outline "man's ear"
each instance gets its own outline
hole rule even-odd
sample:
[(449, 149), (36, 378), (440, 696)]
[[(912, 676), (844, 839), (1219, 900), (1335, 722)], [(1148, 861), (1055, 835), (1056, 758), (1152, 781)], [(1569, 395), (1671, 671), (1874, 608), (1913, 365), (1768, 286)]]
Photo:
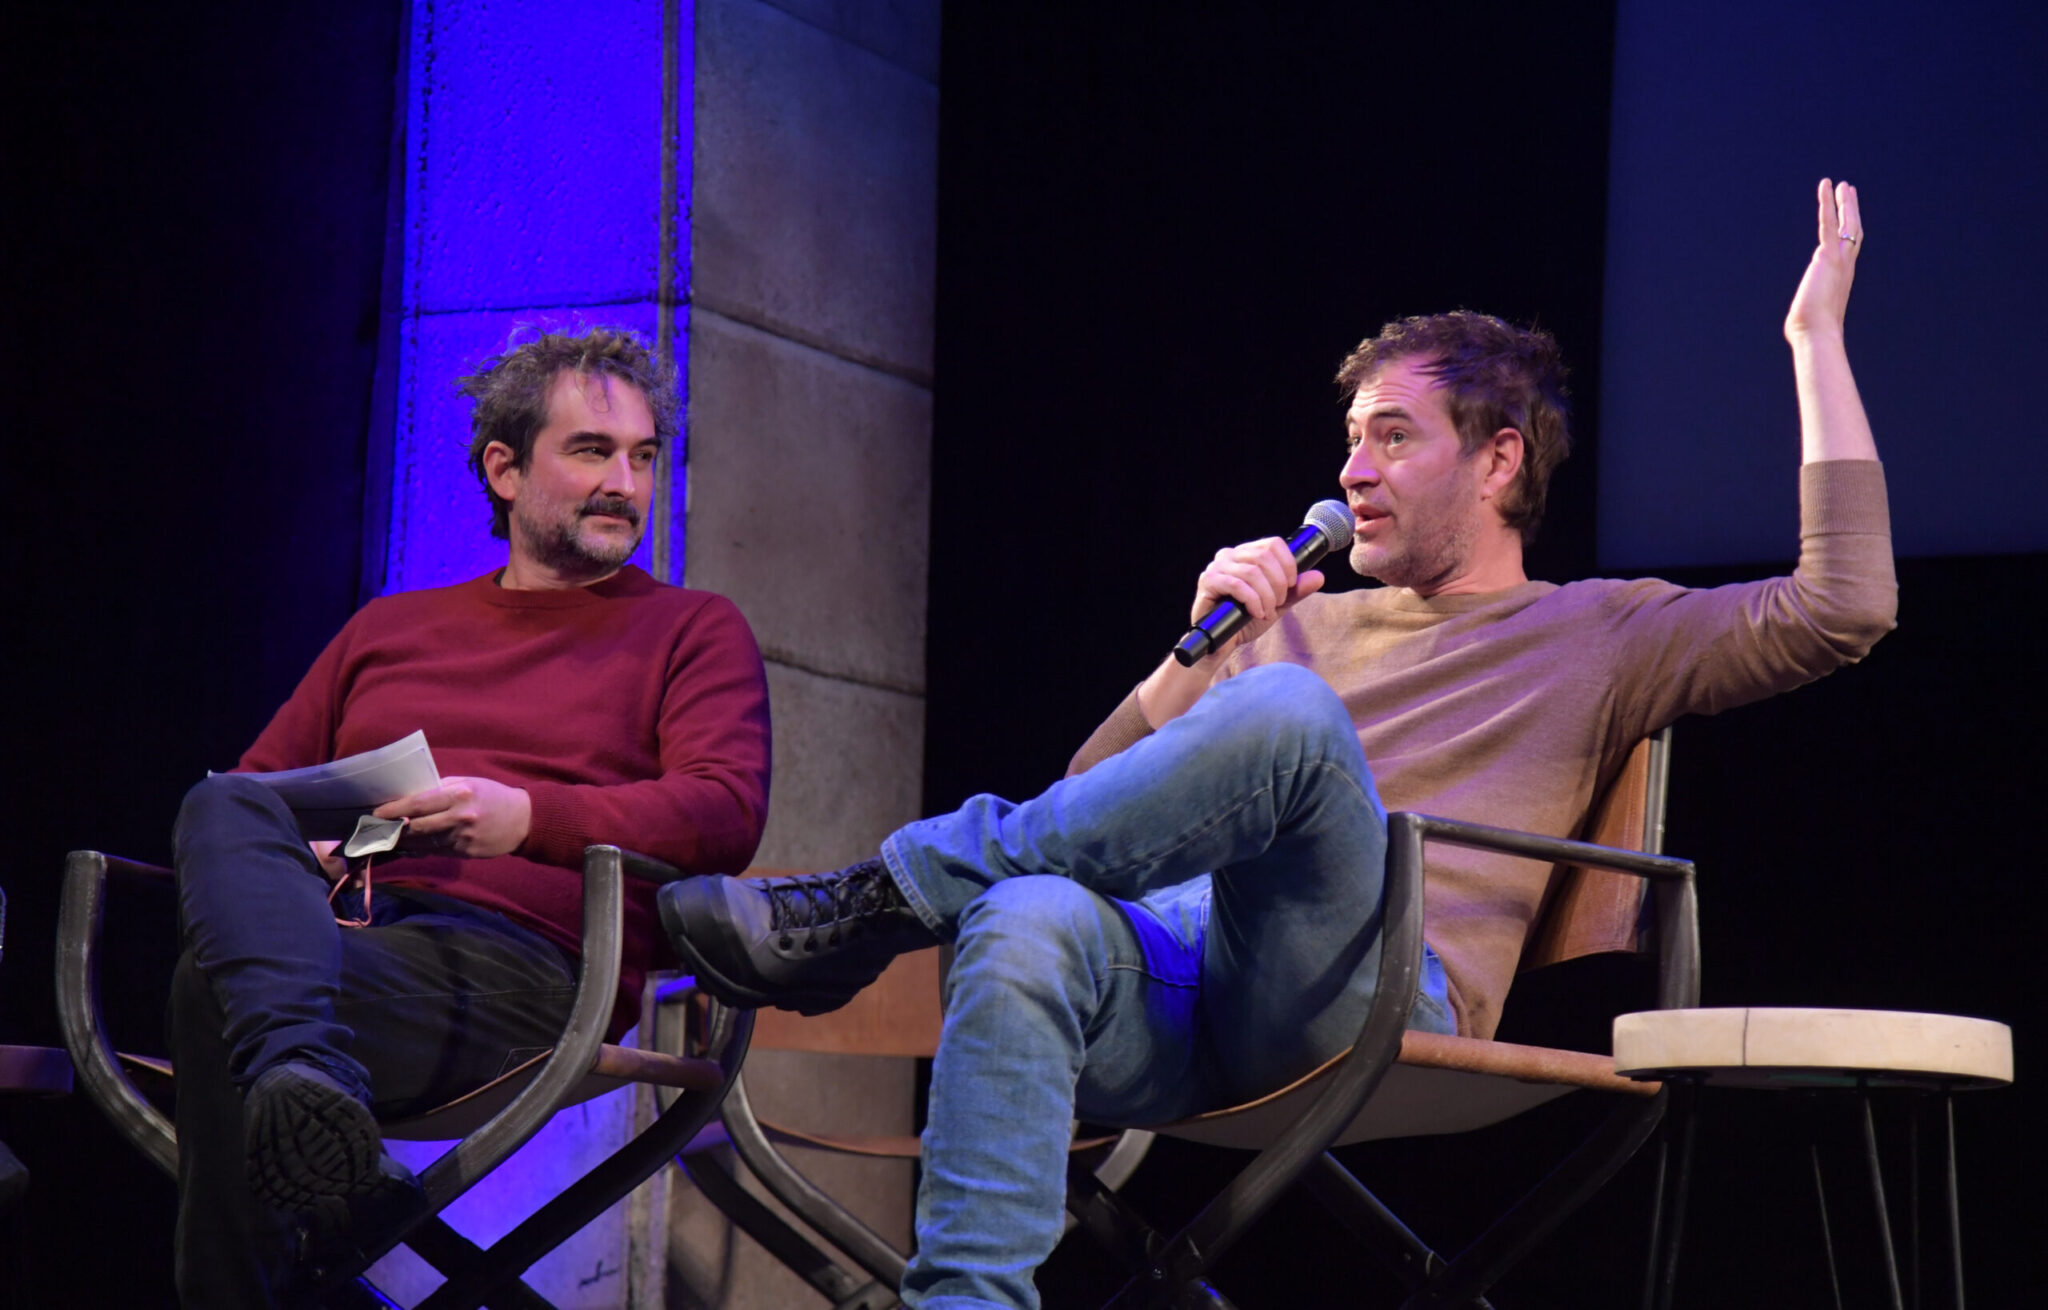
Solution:
[(1480, 491), (1482, 500), (1496, 498), (1512, 484), (1522, 465), (1524, 454), (1524, 438), (1518, 429), (1505, 427), (1496, 432), (1477, 453), (1483, 461)]
[(494, 441), (487, 445), (482, 454), (482, 463), (487, 483), (494, 494), (507, 503), (516, 501), (522, 470), (517, 467), (514, 452), (504, 442)]

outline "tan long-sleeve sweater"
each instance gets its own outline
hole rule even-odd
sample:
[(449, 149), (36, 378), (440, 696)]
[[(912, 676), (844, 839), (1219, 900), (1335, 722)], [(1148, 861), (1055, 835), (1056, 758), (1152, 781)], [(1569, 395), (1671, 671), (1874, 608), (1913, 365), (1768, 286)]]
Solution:
[[(1716, 712), (1792, 689), (1862, 657), (1894, 623), (1896, 593), (1882, 468), (1872, 460), (1809, 464), (1801, 470), (1801, 550), (1791, 576), (1698, 591), (1655, 580), (1528, 583), (1490, 594), (1423, 598), (1404, 588), (1385, 588), (1309, 597), (1224, 662), (1219, 679), (1261, 664), (1291, 661), (1316, 671), (1346, 703), (1387, 809), (1413, 810), (1559, 836), (1579, 835), (1592, 801), (1616, 775), (1635, 742), (1685, 714)], [(1425, 936), (1444, 963), (1460, 1033), (1491, 1036), (1551, 871), (1528, 860), (1434, 846), (1426, 869)], [(1081, 771), (1150, 733), (1133, 692), (1077, 752), (1070, 772)]]

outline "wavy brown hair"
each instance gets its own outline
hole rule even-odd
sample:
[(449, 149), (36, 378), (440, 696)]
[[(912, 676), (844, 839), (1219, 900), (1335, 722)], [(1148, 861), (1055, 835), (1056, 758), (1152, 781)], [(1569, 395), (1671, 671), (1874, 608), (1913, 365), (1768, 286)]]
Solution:
[(483, 487), (492, 509), (492, 535), (505, 540), (509, 533), (509, 505), (490, 488), (483, 464), (484, 449), (499, 441), (513, 451), (513, 466), (524, 470), (530, 463), (535, 438), (547, 422), (550, 397), (556, 380), (564, 371), (628, 382), (642, 392), (653, 414), (657, 438), (667, 447), (676, 435), (679, 409), (672, 368), (662, 363), (635, 333), (624, 329), (596, 327), (577, 335), (544, 332), (482, 362), (476, 373), (456, 380), (456, 390), (474, 400), (469, 465)]
[(1519, 532), (1525, 544), (1533, 542), (1544, 512), (1549, 478), (1570, 452), (1569, 407), (1565, 367), (1555, 338), (1540, 329), (1520, 329), (1495, 317), (1462, 310), (1437, 315), (1409, 317), (1390, 322), (1345, 357), (1335, 379), (1347, 399), (1395, 359), (1427, 359), (1423, 368), (1446, 393), (1448, 411), (1460, 435), (1461, 452), (1468, 457), (1500, 428), (1514, 428), (1523, 435), (1523, 467), (1498, 502), (1505, 523)]

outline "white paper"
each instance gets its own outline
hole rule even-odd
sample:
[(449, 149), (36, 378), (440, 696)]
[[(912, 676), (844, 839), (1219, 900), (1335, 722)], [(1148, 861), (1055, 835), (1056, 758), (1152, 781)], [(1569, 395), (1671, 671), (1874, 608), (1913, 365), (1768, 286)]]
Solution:
[(297, 769), (242, 775), (273, 789), (293, 812), (307, 841), (342, 840), (351, 836), (361, 815), (385, 803), (438, 785), (440, 778), (423, 731), (417, 731), (384, 747), (326, 763)]

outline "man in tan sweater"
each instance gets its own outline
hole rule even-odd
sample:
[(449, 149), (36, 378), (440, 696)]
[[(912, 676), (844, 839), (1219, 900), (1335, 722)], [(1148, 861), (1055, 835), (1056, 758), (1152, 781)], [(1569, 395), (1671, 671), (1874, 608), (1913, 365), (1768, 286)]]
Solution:
[[(1892, 624), (1895, 596), (1882, 472), (1843, 346), (1843, 318), (1862, 233), (1854, 188), (1820, 185), (1820, 241), (1785, 322), (1799, 393), (1803, 448), (1800, 563), (1791, 576), (1699, 592), (1652, 580), (1547, 584), (1527, 579), (1522, 554), (1568, 440), (1560, 362), (1550, 337), (1465, 312), (1390, 324), (1343, 363), (1350, 453), (1339, 476), (1356, 526), (1350, 563), (1383, 587), (1327, 597), (1276, 537), (1222, 550), (1199, 578), (1193, 614), (1232, 599), (1251, 615), (1242, 632), (1192, 668), (1164, 661), (1081, 747), (1068, 779), (1022, 805), (987, 796), (891, 835), (878, 858), (837, 873), (766, 885), (700, 878), (663, 889), (663, 921), (702, 983), (733, 1003), (819, 1010), (841, 1003), (901, 948), (953, 941), (942, 1043), (934, 1067), (914, 1258), (903, 1289), (907, 1305), (1036, 1306), (1032, 1273), (1059, 1235), (1068, 1122), (1157, 1123), (1265, 1093), (1345, 1049), (1359, 1029), (1376, 985), (1387, 806), (1570, 837), (1636, 741), (1685, 713), (1709, 713), (1787, 690), (1861, 657)], [(1548, 876), (1529, 862), (1451, 850), (1427, 866), (1424, 973), (1409, 1026), (1490, 1036)]]

